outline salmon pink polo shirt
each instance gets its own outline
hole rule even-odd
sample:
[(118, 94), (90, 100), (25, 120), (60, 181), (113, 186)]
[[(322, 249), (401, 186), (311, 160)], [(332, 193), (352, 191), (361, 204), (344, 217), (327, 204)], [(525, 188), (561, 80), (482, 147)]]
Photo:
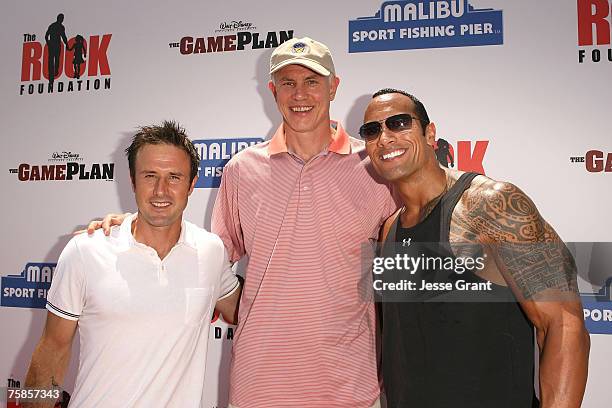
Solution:
[(225, 167), (212, 218), (212, 230), (222, 238), (232, 263), (247, 254), (248, 262), (239, 313), (239, 323), (234, 340), (230, 382), (230, 403), (239, 408), (307, 407), (312, 408), (364, 408), (372, 406), (379, 396), (375, 344), (375, 309), (370, 295), (363, 296), (362, 246), (377, 239), (380, 226), (397, 208), (388, 186), (376, 176), (361, 140), (350, 137), (339, 124), (332, 123), (336, 128), (328, 148), (306, 162), (288, 151), (282, 124), (271, 140), (248, 148), (234, 156)]

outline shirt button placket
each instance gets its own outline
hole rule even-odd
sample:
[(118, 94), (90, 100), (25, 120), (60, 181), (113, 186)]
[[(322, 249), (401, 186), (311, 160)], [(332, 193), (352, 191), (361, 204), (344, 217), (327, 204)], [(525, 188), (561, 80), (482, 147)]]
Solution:
[(162, 286), (167, 286), (168, 284), (168, 279), (167, 270), (163, 261), (161, 261), (159, 267), (159, 281)]

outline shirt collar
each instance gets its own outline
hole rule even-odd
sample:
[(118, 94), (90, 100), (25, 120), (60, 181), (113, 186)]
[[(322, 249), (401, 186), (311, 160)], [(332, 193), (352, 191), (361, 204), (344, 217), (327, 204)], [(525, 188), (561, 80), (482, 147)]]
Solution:
[[(129, 246), (142, 245), (136, 241), (132, 233), (131, 228), (133, 220), (135, 219), (138, 213), (133, 213), (125, 218), (120, 227), (120, 238)], [(181, 232), (178, 240), (175, 246), (180, 244), (184, 244), (197, 250), (197, 243), (196, 236), (193, 230), (188, 228), (186, 221), (182, 218), (181, 223)]]
[[(350, 154), (351, 150), (351, 147), (348, 134), (346, 133), (341, 124), (335, 121), (331, 121), (331, 128), (335, 128), (336, 132), (332, 132), (332, 140), (326, 151), (334, 152), (338, 154)], [(279, 153), (288, 152), (283, 124), (281, 124), (270, 141), (268, 148), (268, 154), (271, 156)]]

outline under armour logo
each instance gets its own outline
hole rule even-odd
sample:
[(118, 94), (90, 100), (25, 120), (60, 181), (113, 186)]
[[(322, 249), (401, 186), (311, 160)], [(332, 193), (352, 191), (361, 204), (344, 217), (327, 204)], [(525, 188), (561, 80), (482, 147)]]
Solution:
[(403, 239), (402, 244), (403, 247), (410, 246), (411, 244), (411, 238), (407, 238), (409, 239)]

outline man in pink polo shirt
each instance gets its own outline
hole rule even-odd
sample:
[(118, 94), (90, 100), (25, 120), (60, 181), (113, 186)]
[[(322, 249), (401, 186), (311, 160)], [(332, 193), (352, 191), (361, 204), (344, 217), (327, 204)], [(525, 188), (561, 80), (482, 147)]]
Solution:
[[(367, 408), (380, 406), (376, 354), (374, 304), (363, 280), (369, 278), (369, 269), (362, 264), (363, 248), (377, 239), (380, 226), (397, 208), (387, 185), (375, 176), (362, 141), (350, 137), (339, 124), (330, 120), (330, 102), (334, 99), (339, 83), (329, 49), (323, 44), (308, 38), (289, 40), (278, 47), (271, 56), (269, 86), (284, 120), (271, 140), (248, 148), (238, 154), (226, 165), (212, 216), (212, 230), (222, 238), (232, 263), (248, 255), (248, 264), (239, 311), (239, 323), (234, 340), (230, 384), (230, 408)], [(103, 223), (92, 222), (90, 228), (109, 225), (113, 218), (108, 216)]]
[(377, 238), (380, 225), (396, 208), (387, 185), (375, 179), (362, 142), (349, 136), (339, 124), (330, 121), (330, 102), (334, 99), (339, 83), (329, 49), (325, 45), (308, 38), (289, 40), (278, 47), (271, 55), (269, 88), (283, 117), (283, 122), (271, 140), (242, 151), (226, 165), (213, 213), (211, 229), (223, 239), (232, 262), (247, 254), (249, 260), (239, 312), (239, 324), (234, 342), (230, 384), (230, 404), (235, 408), (318, 407), (366, 408), (379, 405), (379, 385), (377, 377), (374, 304), (360, 290), (362, 245)]

